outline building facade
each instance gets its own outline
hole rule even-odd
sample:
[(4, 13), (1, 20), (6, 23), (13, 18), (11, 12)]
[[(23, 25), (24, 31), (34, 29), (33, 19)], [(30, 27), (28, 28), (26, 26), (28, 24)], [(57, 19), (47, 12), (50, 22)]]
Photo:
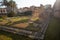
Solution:
[(7, 9), (5, 8), (0, 8), (0, 15), (6, 15), (7, 13)]
[(54, 15), (55, 17), (59, 17), (60, 19), (60, 0), (56, 0), (56, 1), (53, 8), (54, 10)]

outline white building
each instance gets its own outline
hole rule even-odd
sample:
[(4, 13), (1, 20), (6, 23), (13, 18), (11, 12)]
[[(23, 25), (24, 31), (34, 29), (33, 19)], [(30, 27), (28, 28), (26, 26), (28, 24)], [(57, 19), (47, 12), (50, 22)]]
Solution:
[(5, 8), (0, 8), (0, 15), (6, 15), (7, 13), (7, 9)]

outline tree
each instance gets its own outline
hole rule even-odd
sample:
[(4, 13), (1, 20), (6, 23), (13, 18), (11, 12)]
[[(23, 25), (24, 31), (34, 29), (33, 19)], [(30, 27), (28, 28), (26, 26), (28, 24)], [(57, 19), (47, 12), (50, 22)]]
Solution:
[(5, 6), (7, 6), (7, 10), (9, 14), (11, 11), (12, 11), (16, 13), (17, 13), (17, 9), (15, 1), (11, 0), (9, 1), (5, 0), (4, 3)]
[(7, 16), (10, 17), (14, 17), (16, 15), (14, 11), (11, 11), (10, 14), (9, 12)]

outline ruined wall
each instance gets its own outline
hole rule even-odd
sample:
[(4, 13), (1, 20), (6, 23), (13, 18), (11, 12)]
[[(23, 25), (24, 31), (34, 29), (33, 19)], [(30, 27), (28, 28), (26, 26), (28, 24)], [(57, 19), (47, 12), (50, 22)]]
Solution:
[(42, 13), (44, 10), (44, 6), (40, 6), (42, 7), (37, 7), (33, 10), (32, 15), (32, 19), (36, 18), (40, 18), (39, 17)]
[(54, 10), (54, 15), (55, 17), (59, 17), (60, 19), (60, 0), (56, 0), (56, 1), (53, 8)]

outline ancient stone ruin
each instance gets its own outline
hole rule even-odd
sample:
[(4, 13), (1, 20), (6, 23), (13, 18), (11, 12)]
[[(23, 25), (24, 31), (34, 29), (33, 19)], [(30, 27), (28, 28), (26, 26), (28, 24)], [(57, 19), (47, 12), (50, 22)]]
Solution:
[(59, 17), (60, 19), (60, 0), (56, 0), (56, 1), (53, 8), (54, 12), (54, 16), (57, 17)]

